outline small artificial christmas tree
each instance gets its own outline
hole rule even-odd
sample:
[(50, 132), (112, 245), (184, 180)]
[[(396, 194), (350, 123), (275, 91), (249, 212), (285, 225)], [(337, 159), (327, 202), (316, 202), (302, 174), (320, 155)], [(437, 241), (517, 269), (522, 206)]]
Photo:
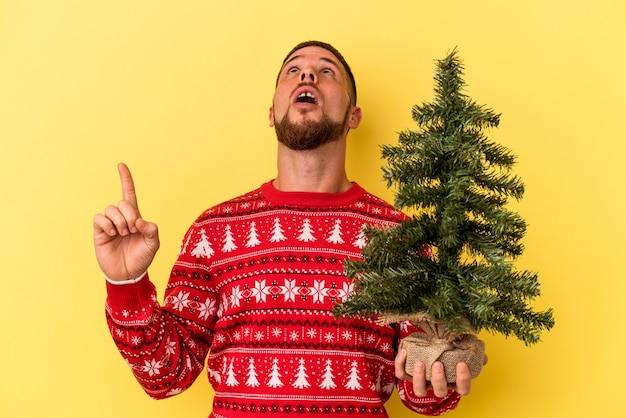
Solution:
[(335, 306), (335, 315), (375, 314), (385, 323), (411, 321), (425, 330), (412, 336), (421, 347), (417, 355), (409, 353), (406, 370), (410, 374), (417, 359), (425, 362), (428, 379), (432, 362), (442, 360), (448, 382), (455, 382), (455, 364), (461, 360), (469, 364), (473, 377), (479, 373), (483, 363), (484, 343), (475, 337), (480, 330), (516, 336), (528, 346), (539, 341), (541, 331), (554, 325), (552, 309), (536, 313), (528, 303), (540, 294), (537, 274), (527, 271), (515, 271), (512, 261), (524, 251), (520, 241), (526, 230), (526, 223), (519, 215), (504, 208), (509, 198), (522, 199), (525, 187), (519, 178), (509, 173), (516, 159), (507, 148), (487, 140), (484, 130), (498, 126), (500, 116), (464, 95), (463, 66), (454, 49), (445, 59), (437, 61), (435, 75), (435, 97), (433, 102), (414, 106), (412, 116), (421, 129), (400, 132), (398, 145), (382, 145), (382, 155), (388, 162), (383, 175), (389, 187), (395, 186), (395, 206), (401, 209), (413, 209), (416, 214), (392, 229), (366, 229), (367, 244), (362, 251), (363, 259), (345, 261), (346, 276), (355, 279), (355, 291), (346, 301)]

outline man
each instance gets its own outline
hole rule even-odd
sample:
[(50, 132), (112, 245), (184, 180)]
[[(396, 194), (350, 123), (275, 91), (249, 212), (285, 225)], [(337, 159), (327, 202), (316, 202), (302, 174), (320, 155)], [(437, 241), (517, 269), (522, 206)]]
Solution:
[(471, 380), (466, 364), (457, 365), (458, 381), (454, 390), (448, 388), (440, 362), (433, 365), (431, 382), (426, 382), (423, 363), (417, 362), (412, 378), (404, 372), (406, 352), (394, 353), (398, 338), (413, 331), (409, 323), (398, 327), (380, 326), (371, 318), (333, 318), (332, 305), (346, 299), (353, 287), (343, 274), (342, 260), (361, 256), (364, 225), (392, 226), (405, 219), (404, 215), (348, 179), (345, 169), (346, 138), (349, 130), (359, 127), (362, 110), (356, 106), (356, 88), (351, 70), (339, 52), (329, 44), (313, 41), (298, 44), (286, 57), (278, 76), (269, 119), (278, 136), (277, 177), (249, 193), (208, 209), (195, 221), (185, 235), (165, 293), (164, 306), (159, 305), (147, 271), (159, 247), (157, 226), (141, 218), (131, 174), (124, 164), (119, 165), (124, 200), (94, 218), (94, 237), (97, 260), (107, 279), (107, 319), (115, 342), (144, 390), (155, 399), (174, 395), (189, 387), (203, 369), (208, 352), (207, 371), (215, 393), (212, 417), (330, 413), (357, 413), (361, 416), (387, 416), (383, 406), (396, 383), (404, 405), (421, 414), (440, 415), (456, 407), (460, 396), (469, 393)]

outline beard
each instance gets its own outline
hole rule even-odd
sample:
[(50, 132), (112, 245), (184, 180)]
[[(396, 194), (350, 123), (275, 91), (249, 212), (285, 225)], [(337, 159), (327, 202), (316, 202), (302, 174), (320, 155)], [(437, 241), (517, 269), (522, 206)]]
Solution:
[(338, 140), (344, 133), (348, 120), (350, 107), (347, 108), (343, 121), (339, 122), (333, 121), (325, 114), (322, 115), (322, 119), (318, 121), (305, 121), (301, 123), (294, 123), (289, 120), (287, 111), (280, 121), (275, 122), (275, 129), (278, 141), (292, 150), (298, 151), (311, 150), (315, 149), (325, 144)]

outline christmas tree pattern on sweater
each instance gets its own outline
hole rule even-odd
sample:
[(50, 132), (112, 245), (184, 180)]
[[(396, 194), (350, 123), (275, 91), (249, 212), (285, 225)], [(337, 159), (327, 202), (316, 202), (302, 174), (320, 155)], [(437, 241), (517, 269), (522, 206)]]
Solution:
[[(383, 404), (390, 396), (396, 382), (393, 363), (395, 343), (402, 330), (380, 325), (370, 318), (333, 318), (333, 305), (346, 299), (353, 287), (343, 274), (344, 258), (358, 258), (365, 242), (364, 229), (366, 225), (390, 227), (404, 219), (404, 215), (383, 201), (367, 193), (357, 185), (345, 194), (296, 196), (279, 193), (268, 183), (257, 190), (207, 210), (194, 223), (184, 237), (165, 294), (163, 308), (158, 305), (154, 288), (146, 279), (131, 291), (142, 294), (142, 306), (123, 306), (131, 297), (118, 287), (109, 290), (107, 310), (113, 339), (149, 396), (160, 398), (175, 395), (188, 387), (202, 370), (208, 351), (207, 375), (215, 391), (213, 417), (234, 417), (248, 414), (333, 413), (357, 413), (361, 416), (386, 416)], [(410, 395), (403, 398), (411, 409), (421, 412), (444, 411), (453, 407), (457, 399), (408, 401)]]

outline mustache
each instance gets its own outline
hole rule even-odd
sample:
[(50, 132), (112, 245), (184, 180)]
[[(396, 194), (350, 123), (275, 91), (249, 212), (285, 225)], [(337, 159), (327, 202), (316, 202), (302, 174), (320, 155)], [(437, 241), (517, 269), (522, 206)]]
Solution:
[(309, 82), (303, 81), (305, 82), (300, 82), (294, 89), (293, 88), (292, 95), (299, 89), (303, 87), (309, 87), (316, 91), (317, 94), (319, 95), (320, 92), (315, 83)]

